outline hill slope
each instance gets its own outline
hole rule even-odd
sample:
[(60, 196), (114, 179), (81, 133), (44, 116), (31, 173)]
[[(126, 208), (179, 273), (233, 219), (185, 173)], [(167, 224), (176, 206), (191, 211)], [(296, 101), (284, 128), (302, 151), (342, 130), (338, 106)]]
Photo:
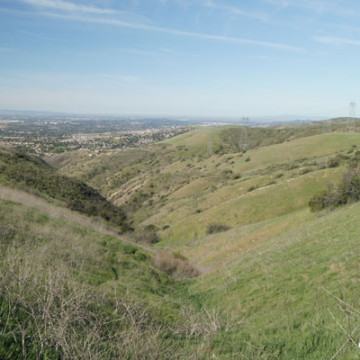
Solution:
[[(53, 205), (46, 206), (43, 200), (38, 202), (44, 209), (40, 211), (32, 206), (0, 200), (0, 359), (112, 359), (117, 358), (148, 359), (171, 358), (173, 353), (183, 357), (197, 352), (197, 343), (206, 341), (213, 332), (207, 334), (202, 329), (192, 330), (197, 326), (207, 326), (206, 313), (187, 294), (187, 282), (177, 282), (158, 267), (156, 254), (125, 242), (118, 238), (95, 230), (81, 217), (75, 216), (70, 220)], [(28, 200), (21, 198), (24, 204)]]
[(24, 153), (9, 149), (0, 148), (0, 181), (4, 184), (32, 192), (44, 197), (57, 200), (71, 209), (93, 216), (100, 216), (118, 226), (122, 232), (128, 228), (125, 215), (123, 211), (109, 202), (94, 189), (82, 182), (59, 174), (45, 162), (38, 158)]
[[(231, 264), (220, 271), (211, 273), (201, 279), (191, 287), (191, 293), (200, 295), (204, 302), (221, 312), (225, 309), (231, 316), (239, 321), (239, 326), (230, 330), (226, 333), (218, 334), (216, 341), (217, 347), (214, 353), (219, 358), (243, 357), (253, 359), (356, 359), (360, 356), (358, 347), (359, 337), (358, 330), (360, 319), (359, 313), (360, 305), (358, 290), (360, 280), (359, 269), (360, 205), (355, 204), (318, 217), (308, 215), (307, 209), (284, 220), (297, 222), (296, 226), (288, 228), (273, 235), (267, 241), (256, 245), (246, 251), (236, 248)], [(297, 221), (307, 219), (299, 227)], [(242, 239), (238, 237), (238, 245), (242, 246)], [(206, 243), (202, 252), (207, 253)], [(271, 222), (267, 225), (277, 225)]]
[[(347, 163), (360, 145), (360, 134), (354, 133), (326, 132), (322, 134), (303, 137), (299, 135), (291, 140), (276, 144), (251, 149), (246, 152), (206, 155), (197, 151), (199, 147), (206, 148), (208, 137), (218, 137), (229, 132), (236, 133), (237, 128), (204, 129), (185, 134), (157, 145), (139, 150), (121, 151), (112, 155), (104, 155), (94, 159), (83, 158), (69, 164), (66, 159), (66, 154), (52, 160), (61, 167), (61, 172), (84, 180), (101, 191), (103, 195), (127, 210), (137, 228), (152, 226), (157, 230), (161, 238), (161, 245), (183, 250), (185, 242), (194, 242), (207, 235), (208, 227), (218, 223), (231, 228), (239, 227), (281, 216), (307, 207), (308, 202), (314, 193), (326, 187), (328, 183), (338, 181), (346, 170)], [(280, 133), (276, 131), (275, 138), (266, 138), (267, 142), (277, 142)], [(267, 128), (258, 130), (270, 132)], [(286, 129), (289, 133), (295, 129)], [(193, 249), (186, 254), (193, 253)]]
[[(7, 224), (2, 251), (2, 290), (10, 291), (6, 298), (1, 298), (2, 314), (7, 314), (10, 295), (17, 293), (16, 283), (5, 276), (11, 268), (18, 279), (20, 264), (30, 265), (20, 254), (25, 247), (30, 259), (43, 259), (45, 254), (50, 254), (57, 268), (64, 270), (70, 284), (84, 284), (97, 304), (101, 293), (103, 308), (84, 302), (79, 306), (107, 321), (120, 312), (123, 320), (120, 333), (111, 327), (105, 336), (100, 323), (96, 345), (90, 350), (100, 352), (98, 358), (122, 357), (164, 359), (172, 358), (221, 359), (355, 359), (359, 357), (359, 271), (360, 204), (352, 204), (336, 210), (314, 214), (309, 211), (308, 202), (314, 193), (341, 179), (351, 159), (359, 159), (360, 133), (333, 132), (330, 126), (321, 133), (309, 135), (308, 130), (285, 129), (284, 141), (279, 141), (280, 128), (273, 138), (263, 142), (244, 152), (231, 147), (235, 140), (225, 141), (224, 133), (235, 133), (231, 128), (207, 129), (189, 133), (157, 145), (90, 158), (80, 154), (62, 155), (53, 159), (62, 173), (87, 182), (109, 199), (125, 208), (138, 231), (157, 231), (160, 241), (153, 249), (165, 248), (178, 259), (188, 259), (202, 268), (202, 275), (192, 279), (175, 280), (158, 269), (154, 253), (124, 244), (118, 239), (67, 222), (61, 225), (49, 215), (1, 201), (3, 223)], [(22, 355), (21, 332), (25, 327), (16, 327), (17, 321), (28, 318), (20, 301), (20, 315), (15, 313), (16, 341), (8, 334), (2, 345), (2, 349), (13, 346), (18, 357)], [(51, 261), (40, 260), (40, 269), (46, 276), (40, 279), (33, 274), (30, 282), (37, 288), (55, 272)], [(41, 350), (41, 339), (35, 336), (29, 339), (32, 352)], [(224, 145), (222, 151), (208, 153), (209, 136), (214, 139), (212, 146)], [(82, 339), (93, 339), (80, 324), (76, 323)], [(30, 245), (24, 240), (24, 228), (32, 234)], [(52, 342), (48, 354), (57, 354), (56, 342)], [(64, 241), (58, 229), (67, 232)], [(114, 340), (120, 338), (121, 351)], [(37, 268), (28, 274), (40, 273)], [(75, 335), (76, 344), (83, 344)], [(87, 350), (83, 347), (77, 358)]]

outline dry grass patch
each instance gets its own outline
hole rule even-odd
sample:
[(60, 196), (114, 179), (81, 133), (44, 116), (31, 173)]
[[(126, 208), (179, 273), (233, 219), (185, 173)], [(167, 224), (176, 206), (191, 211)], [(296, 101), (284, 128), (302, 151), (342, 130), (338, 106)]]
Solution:
[(200, 272), (194, 265), (190, 264), (188, 260), (182, 256), (178, 256), (175, 254), (171, 254), (161, 250), (159, 250), (155, 258), (154, 262), (155, 266), (169, 275), (175, 277), (173, 278), (182, 279), (193, 278), (199, 276)]

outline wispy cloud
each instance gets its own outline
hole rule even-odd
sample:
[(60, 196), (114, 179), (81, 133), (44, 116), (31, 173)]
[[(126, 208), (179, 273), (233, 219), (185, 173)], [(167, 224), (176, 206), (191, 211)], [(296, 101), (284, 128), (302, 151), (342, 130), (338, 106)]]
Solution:
[(207, 1), (202, 2), (202, 5), (206, 7), (211, 9), (223, 11), (237, 16), (253, 18), (259, 20), (267, 20), (268, 17), (264, 14), (246, 11), (240, 8), (222, 3), (218, 3), (214, 1), (210, 0), (205, 0)]
[(329, 36), (314, 36), (313, 39), (317, 42), (333, 45), (351, 45), (360, 46), (360, 41), (346, 38), (335, 37)]
[(272, 42), (235, 37), (201, 33), (182, 30), (179, 30), (151, 25), (140, 23), (123, 21), (123, 20), (112, 18), (96, 17), (76, 15), (72, 14), (68, 15), (49, 12), (43, 12), (42, 15), (67, 20), (102, 24), (135, 29), (160, 33), (169, 35), (186, 37), (217, 41), (238, 44), (257, 46), (295, 52), (305, 52), (306, 49), (281, 43)]
[[(42, 16), (57, 18), (66, 20), (101, 24), (120, 27), (129, 28), (151, 32), (163, 33), (169, 35), (178, 36), (223, 42), (256, 46), (294, 52), (305, 52), (304, 48), (286, 44), (245, 38), (195, 32), (184, 30), (179, 30), (150, 24), (148, 20), (137, 14), (120, 12), (113, 9), (101, 8), (90, 5), (80, 5), (69, 1), (61, 0), (18, 0), (24, 3), (34, 6), (41, 10), (37, 13)], [(209, 8), (226, 11), (237, 15), (255, 17), (265, 19), (259, 15), (249, 13), (233, 6), (218, 3), (212, 0), (200, 0), (200, 4)]]
[(344, 5), (339, 5), (333, 2), (328, 1), (324, 0), (300, 0), (302, 1), (296, 0), (264, 0), (266, 3), (275, 5), (283, 9), (290, 7), (292, 7), (306, 10), (320, 14), (331, 13), (336, 15), (345, 16), (353, 16), (360, 15), (358, 11), (354, 9)]
[(60, 0), (20, 0), (21, 2), (26, 3), (33, 6), (50, 9), (71, 12), (97, 14), (103, 15), (110, 14), (114, 14), (116, 10), (110, 9), (105, 9), (93, 6), (75, 4), (71, 2)]

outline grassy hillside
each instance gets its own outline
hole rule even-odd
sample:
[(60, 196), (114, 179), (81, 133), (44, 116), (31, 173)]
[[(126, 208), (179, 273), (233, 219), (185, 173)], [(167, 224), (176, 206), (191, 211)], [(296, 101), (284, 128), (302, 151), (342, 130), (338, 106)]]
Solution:
[[(220, 271), (214, 271), (195, 280), (178, 283), (154, 268), (150, 254), (108, 236), (103, 236), (80, 225), (59, 219), (53, 219), (50, 214), (0, 200), (1, 231), (1, 295), (2, 333), (0, 349), (3, 359), (21, 358), (24, 350), (29, 358), (34, 358), (42, 351), (49, 358), (85, 358), (84, 354), (92, 354), (93, 358), (113, 358), (114, 355), (132, 358), (190, 358), (195, 355), (201, 360), (214, 356), (221, 359), (240, 357), (255, 359), (296, 358), (312, 359), (329, 358), (338, 353), (340, 359), (354, 359), (358, 356), (357, 337), (359, 300), (357, 290), (359, 285), (357, 240), (359, 236), (360, 206), (357, 204), (317, 217), (303, 210), (290, 217), (258, 225), (263, 228), (296, 221), (296, 228), (290, 226), (275, 234), (265, 243), (261, 243), (247, 250), (238, 251), (232, 262)], [(95, 321), (96, 316), (122, 324), (115, 344), (108, 333), (115, 330)], [(66, 311), (56, 304), (61, 300), (67, 302)], [(53, 320), (68, 314), (72, 315), (61, 322)], [(42, 317), (49, 328), (44, 335)], [(22, 333), (25, 340), (25, 347), (20, 346)], [(78, 333), (70, 332), (75, 325)], [(248, 232), (260, 230), (247, 228)], [(121, 319), (115, 317), (119, 311)], [(52, 315), (48, 318), (48, 308)]]
[[(305, 210), (278, 221), (271, 221), (266, 225), (277, 226), (282, 222), (296, 221), (295, 227), (288, 226), (280, 232), (274, 233), (267, 242), (258, 244), (248, 250), (238, 248), (233, 256), (233, 262), (221, 271), (213, 272), (202, 278), (191, 287), (191, 292), (201, 296), (204, 302), (220, 311), (224, 309), (239, 321), (239, 326), (230, 330), (225, 334), (219, 334), (215, 342), (214, 353), (219, 358), (230, 358), (234, 357), (256, 359), (356, 359), (360, 356), (357, 344), (360, 340), (358, 332), (360, 303), (358, 294), (359, 280), (359, 253), (357, 244), (360, 234), (360, 205), (356, 204), (319, 217), (311, 216)], [(245, 236), (260, 230), (253, 227), (244, 230), (248, 233), (236, 239), (240, 248)], [(233, 244), (236, 240), (234, 236), (229, 237)], [(262, 224), (263, 229), (272, 229)], [(202, 252), (207, 253), (206, 244)]]
[(185, 358), (196, 352), (197, 343), (207, 344), (214, 332), (210, 327), (206, 312), (187, 293), (188, 283), (176, 281), (159, 268), (158, 255), (122, 241), (118, 238), (93, 230), (75, 216), (76, 222), (57, 216), (57, 208), (50, 204), (46, 212), (0, 199), (0, 359), (112, 359), (116, 358), (143, 359), (171, 358), (173, 353)]
[[(160, 236), (160, 245), (177, 249), (183, 247), (184, 243), (198, 240), (208, 235), (209, 227), (217, 225), (229, 228), (235, 228), (260, 222), (288, 214), (306, 208), (310, 199), (314, 193), (326, 188), (328, 183), (338, 181), (346, 170), (346, 166), (360, 146), (360, 133), (334, 132), (335, 128), (323, 126), (308, 127), (272, 129), (249, 129), (249, 134), (254, 138), (258, 137), (262, 143), (273, 143), (266, 146), (257, 146), (245, 152), (229, 152), (225, 154), (207, 154), (209, 139), (213, 139), (213, 145), (218, 144), (236, 145), (235, 140), (242, 128), (230, 127), (210, 128), (189, 132), (154, 146), (138, 150), (122, 151), (89, 159), (83, 157), (70, 161), (66, 154), (55, 158), (51, 161), (59, 167), (61, 172), (84, 180), (101, 191), (104, 196), (125, 209), (138, 229), (149, 227), (156, 230)], [(307, 136), (310, 130), (323, 129), (322, 134)]]
[(71, 209), (93, 216), (100, 216), (118, 226), (120, 231), (128, 229), (125, 215), (121, 208), (115, 206), (108, 201), (95, 190), (81, 181), (69, 178), (59, 174), (45, 162), (38, 158), (24, 153), (9, 149), (0, 148), (0, 181), (4, 184), (8, 185), (31, 192), (49, 199), (55, 199)]
[[(337, 181), (345, 171), (347, 161), (360, 145), (360, 136), (356, 133), (328, 133), (295, 139), (290, 141), (249, 150), (245, 154), (241, 153), (214, 155), (203, 158), (195, 155), (190, 158), (182, 157), (182, 153), (191, 152), (186, 145), (176, 145), (195, 137), (197, 133), (187, 133), (169, 141), (164, 145), (141, 149), (140, 156), (133, 150), (129, 152), (123, 151), (109, 156), (105, 155), (94, 159), (84, 159), (78, 163), (67, 165), (60, 170), (65, 174), (74, 174), (98, 188), (101, 192), (115, 203), (127, 209), (136, 226), (154, 225), (160, 234), (164, 244), (193, 240), (205, 235), (209, 224), (219, 222), (231, 227), (249, 224), (285, 214), (306, 207), (313, 193), (327, 186), (330, 181)], [(211, 134), (219, 130), (200, 130), (200, 137)], [(174, 145), (168, 144), (175, 141)]]
[[(352, 160), (360, 158), (360, 133), (337, 131), (350, 125), (348, 121), (337, 120), (329, 124), (279, 129), (254, 129), (251, 134), (253, 142), (246, 152), (237, 149), (241, 129), (229, 127), (202, 129), (141, 149), (124, 150), (91, 158), (83, 154), (62, 154), (51, 161), (61, 173), (87, 183), (125, 210), (137, 230), (126, 238), (130, 241), (148, 241), (147, 233), (156, 233), (159, 241), (147, 251), (134, 245), (124, 244), (119, 239), (67, 222), (61, 226), (56, 224), (64, 220), (24, 207), (2, 202), (4, 223), (9, 225), (10, 239), (2, 252), (4, 275), (14, 258), (22, 259), (12, 269), (20, 268), (20, 263), (29, 264), (18, 254), (25, 245), (30, 259), (50, 254), (57, 261), (39, 261), (46, 274), (53, 274), (56, 268), (65, 269), (70, 284), (83, 284), (97, 304), (100, 295), (104, 296), (101, 307), (84, 301), (81, 306), (110, 321), (120, 313), (123, 322), (119, 330), (110, 326), (106, 337), (102, 325), (89, 322), (99, 329), (96, 345), (90, 345), (104, 358), (124, 358), (183, 359), (355, 359), (360, 358), (358, 332), (360, 320), (358, 241), (360, 234), (360, 204), (351, 204), (335, 210), (312, 213), (307, 205), (315, 193), (326, 189), (329, 183), (338, 183)], [(176, 276), (176, 262), (187, 260), (201, 269), (201, 274), (191, 279), (178, 280), (168, 274)], [(20, 327), (15, 341), (9, 334), (2, 348), (13, 346), (19, 359), (22, 353)], [(85, 339), (93, 339), (79, 322), (75, 324), (82, 336), (74, 342), (84, 347)], [(41, 348), (41, 338), (29, 338), (33, 353)], [(31, 235), (31, 247), (20, 234), (24, 227)], [(52, 276), (48, 275), (40, 279), (35, 276), (29, 283), (40, 284)], [(34, 302), (19, 303), (20, 317), (28, 318), (22, 307)], [(2, 309), (8, 310), (9, 297), (10, 293), (2, 301)], [(51, 343), (49, 354), (57, 354), (56, 341)], [(119, 336), (121, 351), (112, 341)], [(3, 275), (3, 289), (10, 280)], [(53, 239), (48, 229), (55, 229)], [(16, 285), (9, 290), (16, 294)], [(59, 230), (68, 232), (64, 238)]]

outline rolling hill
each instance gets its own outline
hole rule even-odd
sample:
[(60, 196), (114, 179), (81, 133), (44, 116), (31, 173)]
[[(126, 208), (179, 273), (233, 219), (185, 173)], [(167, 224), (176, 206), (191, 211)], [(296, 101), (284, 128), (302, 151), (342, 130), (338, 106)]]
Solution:
[[(91, 227), (80, 220), (56, 216), (52, 208), (32, 208), (29, 203), (0, 202), (2, 231), (1, 312), (2, 335), (0, 354), (5, 358), (23, 358), (24, 350), (30, 359), (39, 350), (44, 358), (68, 358), (77, 351), (73, 359), (90, 355), (94, 358), (178, 359), (355, 359), (359, 357), (359, 271), (360, 203), (355, 203), (317, 213), (311, 212), (308, 205), (313, 195), (342, 179), (350, 164), (359, 163), (360, 133), (345, 131), (350, 123), (340, 120), (328, 123), (277, 129), (250, 128), (248, 149), (238, 148), (242, 128), (228, 127), (198, 129), (154, 145), (90, 157), (82, 153), (64, 153), (49, 159), (52, 167), (37, 159), (24, 159), (46, 173), (92, 189), (112, 207), (122, 208), (135, 231), (120, 235), (115, 230)], [(72, 302), (70, 310), (80, 316), (62, 327), (48, 317), (43, 309), (38, 313), (46, 319), (47, 332), (34, 309), (53, 308), (58, 318), (65, 314), (57, 304), (62, 298), (74, 299), (77, 287), (81, 289), (80, 303)], [(18, 188), (28, 181), (19, 180), (10, 170), (19, 161), (17, 157), (0, 175), (3, 183)], [(64, 199), (44, 192), (43, 198), (57, 200), (50, 206), (68, 205)], [(60, 284), (61, 293), (49, 292), (50, 283)], [(67, 348), (68, 340), (73, 338), (76, 349)], [(26, 292), (21, 292), (17, 284), (21, 280)], [(65, 329), (61, 342), (57, 340), (61, 329)], [(34, 185), (32, 193), (41, 190)], [(39, 304), (39, 293), (45, 300)], [(93, 319), (105, 319), (99, 323)]]

